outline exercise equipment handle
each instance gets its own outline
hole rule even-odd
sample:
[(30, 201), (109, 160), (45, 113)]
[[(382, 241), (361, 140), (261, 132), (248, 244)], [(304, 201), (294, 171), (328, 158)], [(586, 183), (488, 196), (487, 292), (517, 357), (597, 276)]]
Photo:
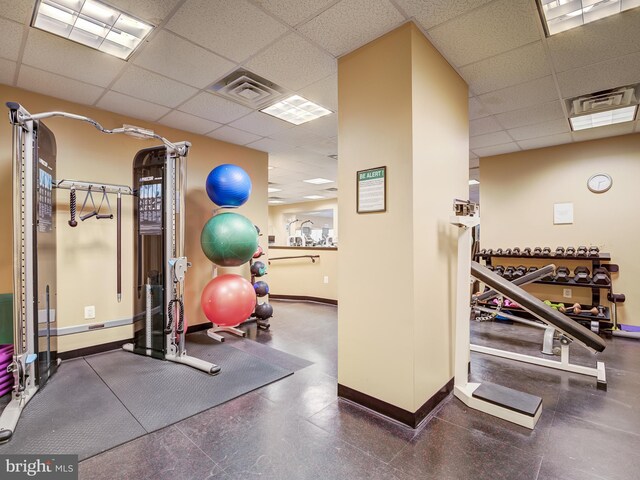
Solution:
[(70, 219), (68, 223), (71, 227), (75, 227), (79, 224), (76, 219), (77, 199), (77, 195), (75, 187), (72, 187), (70, 191)]

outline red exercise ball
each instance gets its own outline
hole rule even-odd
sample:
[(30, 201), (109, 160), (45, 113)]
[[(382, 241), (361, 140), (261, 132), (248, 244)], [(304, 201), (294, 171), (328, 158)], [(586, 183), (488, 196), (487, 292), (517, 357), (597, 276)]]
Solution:
[(257, 249), (253, 255), (254, 260), (255, 259), (258, 258), (263, 255), (263, 251), (262, 247), (258, 245)]
[(248, 319), (254, 310), (256, 303), (256, 296), (255, 291), (251, 283), (242, 276), (234, 274), (225, 274), (212, 279), (205, 287), (201, 296), (201, 306), (206, 318), (216, 325), (223, 326), (236, 326)]

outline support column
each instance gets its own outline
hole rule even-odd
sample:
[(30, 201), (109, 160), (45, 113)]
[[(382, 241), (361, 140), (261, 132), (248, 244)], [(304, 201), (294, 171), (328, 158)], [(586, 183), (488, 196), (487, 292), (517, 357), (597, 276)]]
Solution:
[[(455, 315), (456, 230), (449, 225), (453, 198), (468, 198), (468, 138), (467, 85), (412, 22), (401, 27), (341, 58), (338, 67), (339, 97), (339, 209), (340, 213), (339, 282), (339, 394), (414, 427), (451, 391), (453, 383), (453, 330)], [(386, 165), (386, 212), (357, 214), (356, 172)]]

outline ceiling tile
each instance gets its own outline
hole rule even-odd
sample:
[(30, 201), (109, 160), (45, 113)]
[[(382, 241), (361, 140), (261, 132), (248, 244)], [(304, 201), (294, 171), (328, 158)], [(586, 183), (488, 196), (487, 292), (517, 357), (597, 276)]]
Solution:
[(451, 62), (458, 67), (490, 57), (538, 40), (540, 36), (537, 24), (539, 18), (530, 0), (497, 0), (427, 31), (429, 35), (440, 52)]
[(538, 124), (520, 127), (508, 130), (508, 132), (514, 140), (519, 141), (540, 137), (570, 132), (570, 127), (567, 119), (556, 120)]
[(378, 0), (374, 2), (367, 0), (343, 0), (297, 28), (300, 32), (320, 45), (336, 56), (345, 54), (377, 38), (385, 33), (406, 20), (388, 0)]
[(337, 75), (333, 74), (299, 91), (302, 96), (318, 104), (335, 112), (338, 108), (338, 96)]
[(197, 89), (156, 74), (133, 65), (130, 65), (112, 87), (113, 90), (122, 93), (144, 100), (174, 108), (196, 93)]
[[(267, 138), (262, 139), (247, 145), (249, 147), (258, 150), (270, 153), (291, 153), (297, 151), (296, 147), (292, 146), (292, 145)], [(271, 161), (271, 155), (270, 157), (270, 163)]]
[(541, 42), (535, 42), (499, 55), (462, 67), (460, 71), (463, 77), (476, 94), (480, 94), (522, 83), (534, 79), (550, 75), (551, 71), (544, 49)]
[(160, 31), (143, 49), (134, 59), (133, 63), (182, 82), (199, 88), (203, 88), (213, 83), (226, 73), (234, 68), (235, 64), (194, 44), (166, 31)]
[(107, 3), (128, 13), (143, 20), (150, 22), (155, 25), (159, 25), (165, 18), (175, 7), (181, 0), (109, 0)]
[(127, 63), (115, 57), (48, 33), (31, 28), (27, 40), (23, 57), (22, 63), (38, 68), (96, 85), (106, 87), (112, 82)]
[(182, 105), (178, 109), (183, 112), (190, 113), (197, 116), (221, 123), (228, 123), (250, 113), (253, 110), (210, 93), (202, 92)]
[(248, 69), (287, 89), (296, 90), (311, 84), (336, 72), (336, 60), (331, 56), (306, 40), (298, 34), (292, 33), (280, 39), (246, 63)]
[(321, 154), (325, 157), (329, 155), (337, 155), (338, 150), (337, 141), (328, 139), (316, 143), (306, 144), (301, 148), (307, 151), (312, 152), (317, 154)]
[(557, 72), (573, 69), (635, 52), (640, 51), (640, 9), (633, 9), (589, 24), (548, 37), (547, 42), (555, 68)]
[(628, 123), (607, 126), (572, 132), (573, 139), (577, 142), (602, 138), (616, 136), (628, 134), (633, 132), (634, 126), (634, 122), (626, 122)]
[(305, 20), (315, 16), (315, 15), (337, 0), (255, 0), (255, 2), (290, 25), (294, 26)]
[(310, 144), (317, 143), (323, 140), (323, 138), (297, 126), (291, 129), (273, 134), (269, 138), (296, 146), (302, 146), (306, 144)]
[(105, 90), (95, 86), (86, 84), (54, 74), (40, 70), (25, 65), (21, 65), (17, 85), (20, 88), (71, 101), (86, 104), (93, 104)]
[(167, 24), (167, 28), (190, 40), (232, 60), (239, 62), (256, 53), (287, 31), (286, 27), (246, 0), (187, 0), (180, 8)]
[(491, 133), (503, 130), (503, 128), (496, 120), (492, 115), (488, 117), (481, 118), (469, 121), (469, 133), (471, 137), (484, 134)]
[(563, 98), (573, 97), (634, 83), (640, 83), (640, 51), (633, 54), (608, 60), (601, 63), (559, 73), (557, 77), (558, 82)]
[(98, 107), (121, 114), (149, 121), (155, 121), (170, 111), (168, 108), (124, 95), (113, 91), (109, 91), (103, 96), (97, 104)]
[(503, 144), (513, 142), (513, 139), (504, 131), (499, 131), (497, 132), (471, 137), (469, 143), (470, 148), (475, 152), (477, 148), (479, 148)]
[(485, 157), (495, 155), (499, 155), (512, 152), (519, 151), (520, 149), (516, 142), (500, 145), (473, 149), (473, 152), (480, 157)]
[(0, 43), (0, 57), (10, 60), (17, 60), (19, 56), (22, 40), (25, 30), (24, 26), (12, 21), (0, 18), (0, 29), (3, 37)]
[(260, 139), (260, 136), (230, 127), (226, 125), (208, 134), (207, 136), (231, 143), (241, 145), (245, 145)]
[(542, 137), (519, 141), (518, 143), (523, 150), (527, 150), (532, 149), (541, 148), (558, 145), (562, 144), (571, 143), (572, 138), (570, 133), (562, 133), (559, 134)]
[(492, 0), (458, 0), (454, 1), (448, 0), (432, 0), (428, 1), (422, 0), (396, 0), (396, 4), (410, 17), (414, 17), (425, 29), (428, 29), (459, 16)]
[(560, 101), (556, 101), (544, 103), (537, 105), (496, 115), (496, 119), (506, 128), (513, 128), (566, 118)]
[(478, 96), (478, 98), (486, 107), (491, 113), (496, 114), (527, 107), (551, 101), (558, 98), (558, 96), (552, 76), (546, 77)]
[(268, 136), (275, 133), (290, 129), (293, 125), (277, 118), (258, 111), (255, 111), (229, 124), (229, 125), (235, 128), (261, 136)]
[[(34, 7), (34, 2), (30, 1), (0, 0), (0, 16), (25, 24), (30, 21)], [(7, 39), (4, 37), (3, 41)]]
[(491, 112), (475, 97), (469, 97), (469, 119), (473, 120), (491, 115)]
[(219, 123), (208, 120), (195, 116), (175, 110), (173, 110), (159, 121), (159, 123), (175, 128), (199, 134), (205, 134), (223, 126)]
[(479, 157), (475, 156), (472, 158), (470, 158), (469, 163), (469, 168), (478, 168), (479, 166)]
[(338, 134), (338, 116), (334, 113), (325, 116), (300, 125), (302, 129), (323, 137), (336, 137)]
[(9, 85), (13, 85), (16, 67), (17, 63), (4, 59), (0, 59), (0, 83)]

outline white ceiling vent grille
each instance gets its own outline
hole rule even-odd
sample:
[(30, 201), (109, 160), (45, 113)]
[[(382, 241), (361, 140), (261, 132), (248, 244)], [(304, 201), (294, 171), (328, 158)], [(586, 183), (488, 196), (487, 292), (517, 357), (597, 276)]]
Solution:
[(229, 99), (254, 109), (258, 109), (269, 103), (273, 103), (277, 99), (281, 97), (285, 90), (272, 82), (244, 69), (239, 69), (212, 85), (209, 89), (214, 92)]
[(638, 104), (639, 85), (632, 85), (603, 91), (581, 96), (567, 100), (567, 106), (571, 116), (577, 116), (636, 105)]

